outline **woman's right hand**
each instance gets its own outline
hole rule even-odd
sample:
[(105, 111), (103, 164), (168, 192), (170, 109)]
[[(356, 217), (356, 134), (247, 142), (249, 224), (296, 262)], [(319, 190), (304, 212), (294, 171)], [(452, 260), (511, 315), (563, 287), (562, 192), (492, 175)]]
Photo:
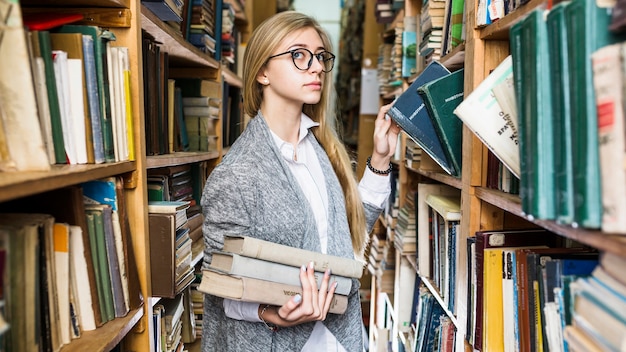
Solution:
[(300, 279), (302, 287), (302, 295), (296, 295), (281, 307), (275, 306), (267, 308), (261, 317), (262, 308), (259, 306), (259, 314), (261, 318), (269, 324), (275, 325), (279, 327), (287, 327), (313, 321), (322, 321), (326, 319), (336, 288), (336, 282), (330, 283), (330, 270), (327, 270), (324, 275), (319, 290), (317, 289), (317, 285), (314, 274), (314, 263), (312, 262), (307, 266), (303, 265), (300, 272)]

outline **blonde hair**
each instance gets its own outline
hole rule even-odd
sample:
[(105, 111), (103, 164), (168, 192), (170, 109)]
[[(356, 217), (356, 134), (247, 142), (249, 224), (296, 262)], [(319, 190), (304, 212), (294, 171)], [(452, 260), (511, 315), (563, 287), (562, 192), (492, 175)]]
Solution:
[[(324, 74), (323, 90), (318, 104), (305, 104), (302, 111), (312, 119), (320, 124), (318, 128), (312, 128), (312, 132), (326, 152), (342, 187), (345, 197), (345, 203), (351, 235), (353, 249), (358, 258), (362, 256), (368, 241), (364, 209), (359, 195), (357, 182), (348, 153), (338, 137), (333, 124), (334, 120), (334, 114), (331, 109), (332, 74)], [(318, 33), (326, 50), (332, 52), (332, 46), (328, 35), (315, 19), (301, 13), (293, 11), (285, 11), (277, 14), (266, 20), (257, 27), (249, 39), (244, 56), (243, 69), (243, 104), (244, 112), (249, 116), (255, 116), (260, 108), (263, 97), (261, 85), (257, 81), (257, 75), (285, 37), (298, 30), (306, 28), (314, 28)]]

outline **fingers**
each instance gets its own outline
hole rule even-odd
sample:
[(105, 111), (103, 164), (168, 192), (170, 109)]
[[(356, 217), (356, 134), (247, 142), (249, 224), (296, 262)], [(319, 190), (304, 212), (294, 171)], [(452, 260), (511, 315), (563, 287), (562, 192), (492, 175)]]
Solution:
[(308, 266), (302, 266), (300, 273), (300, 278), (302, 289), (302, 294), (298, 295), (291, 299), (277, 310), (278, 317), (282, 320), (282, 326), (286, 326), (298, 324), (311, 321), (324, 320), (327, 316), (336, 287), (336, 283), (330, 283), (331, 274), (329, 269), (325, 272), (321, 279), (319, 291), (315, 275), (314, 264), (312, 261)]

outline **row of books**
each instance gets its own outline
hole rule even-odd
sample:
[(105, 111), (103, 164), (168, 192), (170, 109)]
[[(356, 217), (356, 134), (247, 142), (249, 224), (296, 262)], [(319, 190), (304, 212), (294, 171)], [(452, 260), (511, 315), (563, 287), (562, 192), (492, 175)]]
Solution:
[(42, 349), (57, 350), (83, 334), (126, 314), (141, 305), (142, 299), (138, 283), (137, 269), (130, 242), (130, 231), (121, 189), (122, 181), (118, 178), (109, 178), (44, 193), (4, 204), (0, 215), (1, 253), (3, 272), (7, 273), (2, 282), (1, 299), (4, 303), (2, 312), (8, 327), (2, 339), (2, 350), (27, 351)]
[[(82, 15), (63, 15), (54, 17), (55, 21), (45, 16), (25, 15), (23, 23), (20, 11), (16, 10), (18, 18), (10, 23), (16, 25), (10, 36), (11, 40), (1, 47), (4, 57), (19, 57), (21, 61), (3, 75), (3, 95), (11, 101), (3, 101), (3, 123), (1, 143), (1, 164), (4, 170), (48, 170), (50, 164), (77, 164), (115, 162), (134, 160), (134, 142), (131, 99), (129, 92), (130, 78), (128, 48), (114, 45), (116, 39), (113, 32), (94, 26), (70, 24), (82, 19)], [(32, 137), (21, 141), (17, 139), (25, 135)]]
[[(611, 12), (588, 0), (573, 0), (560, 3), (549, 10), (537, 9), (511, 28), (511, 56), (505, 59), (458, 107), (454, 112), (484, 143), (491, 151), (519, 180), (519, 184), (505, 181), (505, 187), (518, 188), (524, 213), (536, 219), (555, 220), (562, 224), (602, 230), (607, 233), (626, 233), (626, 202), (625, 172), (622, 166), (624, 140), (621, 133), (624, 123), (622, 88), (624, 69), (621, 62), (625, 36), (608, 31), (611, 20)], [(588, 19), (580, 24), (578, 18)], [(575, 40), (578, 45), (568, 45)]]
[(330, 308), (330, 313), (343, 314), (347, 308), (348, 296), (351, 292), (353, 279), (362, 277), (363, 265), (354, 259), (344, 258), (296, 248), (245, 236), (225, 236), (223, 250), (213, 252), (210, 265), (202, 273), (202, 280), (197, 289), (205, 293), (234, 300), (253, 302), (282, 306), (294, 295), (302, 292), (300, 280), (301, 267), (313, 262), (317, 284), (321, 284), (324, 273), (328, 268), (332, 272), (330, 282), (337, 282), (337, 287)]
[(576, 278), (589, 276), (596, 270), (599, 260), (599, 252), (573, 243), (564, 242), (561, 237), (548, 231), (540, 229), (528, 229), (526, 230), (505, 230), (483, 231), (476, 233), (475, 237), (468, 238), (468, 305), (469, 309), (467, 331), (468, 340), (476, 349), (508, 351), (541, 349), (546, 350), (562, 350), (563, 336), (562, 328), (571, 324), (571, 308), (570, 285)]

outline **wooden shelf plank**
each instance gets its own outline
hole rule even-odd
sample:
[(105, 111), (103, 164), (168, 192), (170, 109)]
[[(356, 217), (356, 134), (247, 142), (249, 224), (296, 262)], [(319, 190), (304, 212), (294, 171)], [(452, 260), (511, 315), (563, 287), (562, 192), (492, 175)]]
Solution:
[(241, 77), (237, 76), (237, 74), (233, 72), (229, 69), (225, 67), (223, 67), (222, 73), (225, 81), (230, 85), (233, 86), (240, 88), (243, 88), (243, 81)]
[(81, 337), (64, 346), (61, 350), (63, 352), (78, 351), (82, 352), (87, 351), (109, 351), (119, 344), (122, 340), (131, 330), (143, 316), (143, 306), (130, 312), (124, 317), (108, 322), (98, 329), (91, 331), (83, 332)]
[(0, 202), (2, 202), (51, 190), (85, 182), (89, 180), (117, 175), (129, 172), (136, 170), (136, 162), (121, 162), (119, 163), (91, 164), (77, 165), (53, 165), (51, 171), (37, 172), (6, 172), (0, 173)]
[(219, 152), (215, 151), (216, 152), (179, 152), (168, 154), (152, 156), (147, 156), (146, 167), (148, 169), (186, 164), (203, 161), (211, 160), (219, 158)]
[(572, 227), (572, 226), (560, 224), (554, 221), (533, 219), (525, 215), (522, 211), (520, 198), (518, 196), (487, 188), (476, 187), (475, 194), (478, 198), (491, 204), (508, 212), (523, 218), (535, 224), (564, 237), (569, 238), (602, 251), (611, 252), (621, 256), (626, 256), (626, 236), (607, 234), (597, 230), (592, 230)]
[(413, 167), (410, 167), (406, 164), (405, 167), (408, 171), (425, 176), (426, 177), (440, 182), (448, 185), (457, 189), (461, 189), (462, 185), (461, 179), (452, 176), (441, 172), (435, 171), (426, 170)]
[(168, 25), (164, 23), (142, 4), (141, 9), (141, 25), (144, 30), (154, 37), (157, 42), (160, 42), (163, 50), (168, 52), (170, 63), (175, 66), (178, 65), (187, 67), (191, 66), (198, 67), (203, 67), (215, 69), (219, 68), (219, 62), (184, 39), (181, 35)]
[(509, 31), (512, 26), (526, 16), (528, 13), (544, 3), (544, 0), (530, 0), (529, 2), (521, 6), (501, 19), (485, 27), (479, 29), (480, 34), (479, 35), (480, 39), (485, 40), (508, 40), (509, 36)]

